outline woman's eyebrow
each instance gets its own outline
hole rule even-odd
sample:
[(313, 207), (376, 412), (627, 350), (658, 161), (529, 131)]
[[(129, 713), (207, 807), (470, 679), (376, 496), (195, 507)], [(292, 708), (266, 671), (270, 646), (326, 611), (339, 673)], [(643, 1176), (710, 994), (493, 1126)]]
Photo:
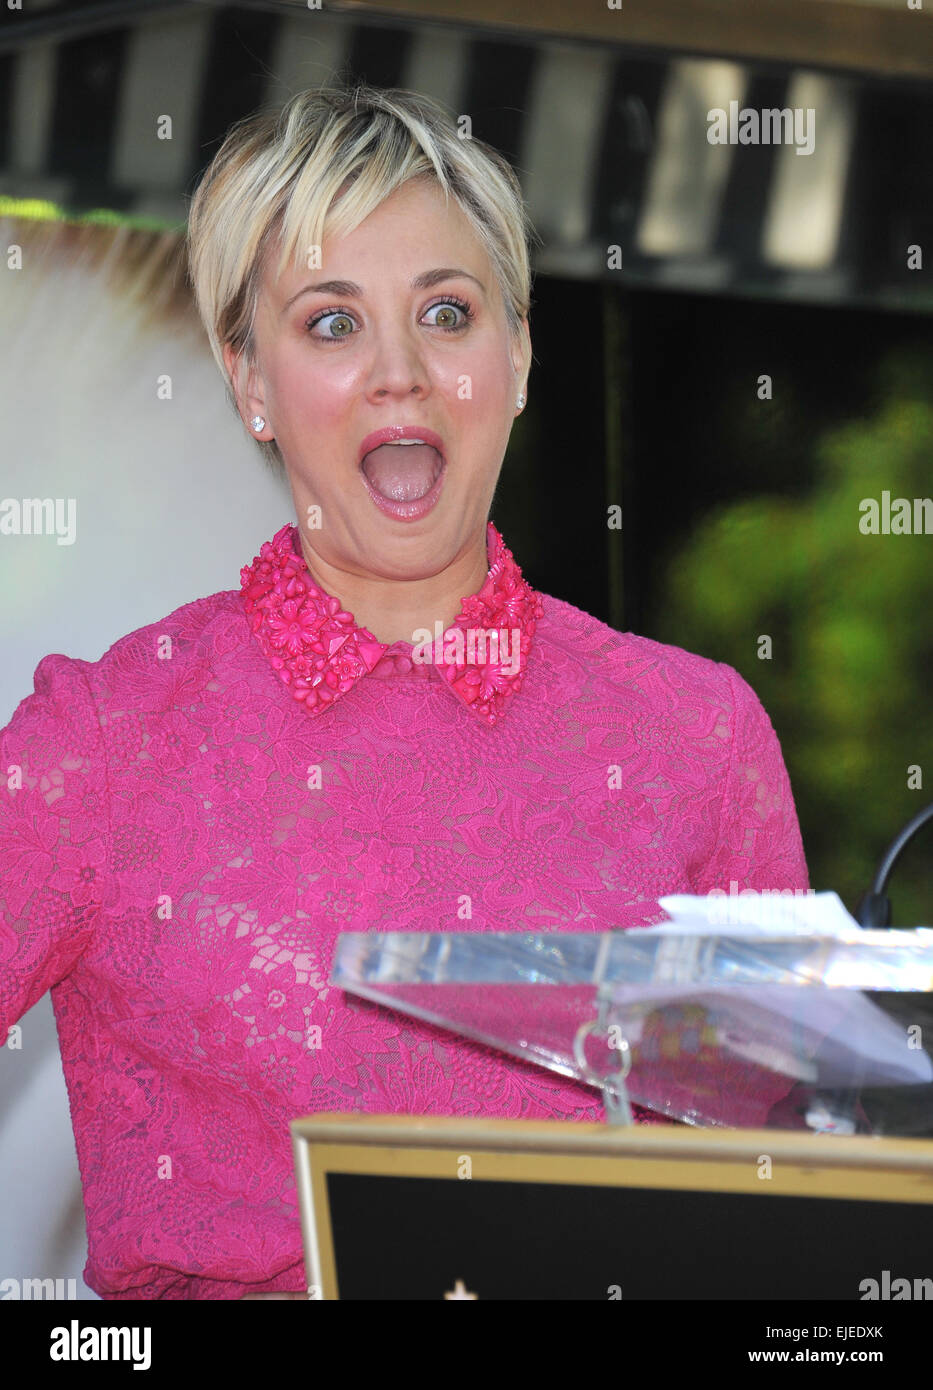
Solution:
[[(359, 297), (364, 294), (363, 288), (355, 282), (344, 280), (329, 280), (309, 284), (303, 287), (292, 296), (282, 308), (283, 315), (297, 299), (310, 292), (323, 293), (348, 298)], [(464, 278), (472, 280), (485, 294), (485, 287), (479, 279), (463, 269), (446, 267), (426, 271), (411, 280), (411, 288), (415, 290), (429, 289), (441, 282), (454, 278)]]

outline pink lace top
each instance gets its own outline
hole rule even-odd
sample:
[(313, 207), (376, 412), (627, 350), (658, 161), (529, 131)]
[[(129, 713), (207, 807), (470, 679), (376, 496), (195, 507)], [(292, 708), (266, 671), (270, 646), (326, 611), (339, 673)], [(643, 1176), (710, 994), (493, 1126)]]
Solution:
[[(242, 574), (242, 589), (208, 596), (119, 641), (95, 664), (50, 654), (0, 739), (0, 1029), (5, 1030), (51, 986), (84, 1192), (89, 1244), (86, 1282), (105, 1298), (237, 1298), (247, 1291), (300, 1290), (305, 1282), (288, 1123), (299, 1114), (339, 1110), (601, 1120), (598, 1091), (327, 987), (335, 941), (340, 930), (602, 930), (663, 921), (657, 896), (719, 887), (808, 888), (808, 875), (791, 791), (776, 735), (754, 691), (731, 667), (607, 626), (564, 602), (532, 591), (492, 525), (489, 530), (490, 575), (449, 631), (419, 649), (400, 642), (386, 649), (310, 581), (293, 528), (286, 525)], [(760, 1123), (774, 1096), (761, 1095), (748, 1120)], [(469, 644), (480, 628), (488, 646)]]

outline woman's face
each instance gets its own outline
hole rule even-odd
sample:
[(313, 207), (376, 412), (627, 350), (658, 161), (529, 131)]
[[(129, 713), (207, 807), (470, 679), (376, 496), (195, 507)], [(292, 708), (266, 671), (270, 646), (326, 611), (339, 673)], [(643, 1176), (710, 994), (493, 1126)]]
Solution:
[[(255, 363), (238, 403), (246, 418), (263, 415), (268, 427), (258, 438), (275, 438), (284, 458), (306, 552), (345, 573), (406, 581), (432, 577), (484, 544), (486, 522), (521, 391), (525, 389), (531, 354), (527, 320), (517, 341), (511, 336), (490, 259), (454, 199), (445, 209), (443, 193), (434, 180), (410, 179), (345, 238), (324, 238), (319, 269), (288, 268), (278, 280), (263, 278), (255, 323)], [(403, 439), (428, 431), (433, 444), (385, 445), (373, 434), (386, 429)], [(233, 376), (234, 356), (225, 348), (228, 369)]]

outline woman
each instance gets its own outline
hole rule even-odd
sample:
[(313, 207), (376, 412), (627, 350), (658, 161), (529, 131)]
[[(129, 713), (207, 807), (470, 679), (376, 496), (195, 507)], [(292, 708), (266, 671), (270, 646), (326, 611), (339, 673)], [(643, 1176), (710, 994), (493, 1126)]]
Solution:
[[(242, 570), (240, 588), (198, 600), (117, 642), (96, 664), (48, 655), (0, 741), (8, 789), (0, 802), (4, 897), (0, 945), (0, 1024), (7, 1027), (52, 986), (85, 1197), (89, 1243), (86, 1282), (105, 1298), (230, 1298), (297, 1294), (305, 1282), (288, 1129), (293, 1117), (322, 1110), (601, 1119), (597, 1092), (328, 988), (335, 937), (342, 929), (600, 930), (662, 921), (658, 895), (723, 888), (807, 888), (807, 871), (790, 787), (775, 734), (757, 697), (732, 668), (607, 626), (530, 586), (488, 515), (513, 420), (525, 403), (530, 364), (528, 231), (519, 186), (507, 163), (478, 140), (462, 140), (443, 109), (410, 93), (365, 88), (301, 93), (282, 110), (234, 126), (196, 190), (189, 223), (191, 280), (210, 343), (252, 437), (289, 478), (298, 525), (285, 525)], [(752, 1119), (762, 1119), (775, 1096), (760, 1096)]]

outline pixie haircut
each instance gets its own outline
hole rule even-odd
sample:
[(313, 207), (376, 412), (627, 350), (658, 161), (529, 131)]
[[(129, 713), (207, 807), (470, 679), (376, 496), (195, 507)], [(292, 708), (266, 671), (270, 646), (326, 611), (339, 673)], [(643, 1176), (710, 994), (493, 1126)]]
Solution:
[[(517, 177), (506, 159), (482, 140), (462, 135), (450, 114), (434, 99), (403, 89), (380, 89), (362, 82), (302, 90), (280, 108), (260, 111), (235, 123), (201, 178), (190, 204), (187, 235), (188, 271), (197, 307), (232, 403), (236, 404), (221, 352), (229, 343), (246, 369), (255, 362), (254, 325), (261, 280), (270, 255), (278, 245), (277, 278), (291, 258), (305, 266), (311, 248), (320, 248), (326, 235), (346, 236), (409, 178), (429, 176), (460, 206), (488, 255), (499, 287), (510, 331), (517, 336), (531, 305), (530, 241), (535, 238)], [(255, 441), (274, 471), (284, 472), (284, 462), (276, 442)]]

